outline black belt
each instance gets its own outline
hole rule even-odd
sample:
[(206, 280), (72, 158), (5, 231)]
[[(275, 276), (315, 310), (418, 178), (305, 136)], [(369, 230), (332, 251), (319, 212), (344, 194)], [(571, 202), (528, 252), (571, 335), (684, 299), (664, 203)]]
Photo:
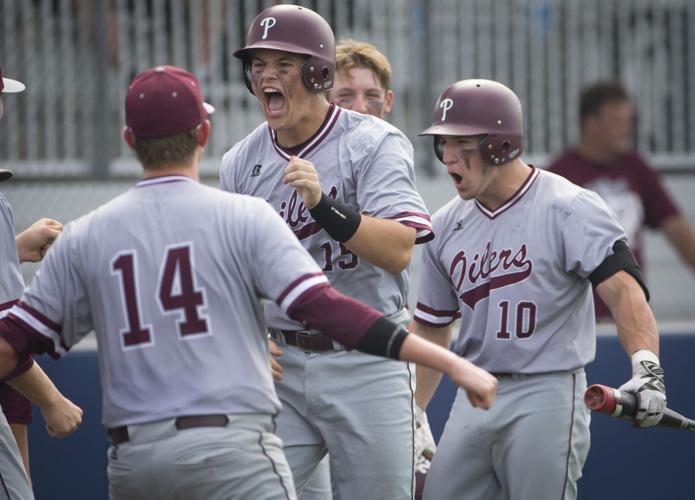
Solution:
[(338, 350), (334, 341), (326, 335), (321, 333), (315, 333), (307, 331), (297, 331), (285, 330), (269, 329), (269, 333), (273, 339), (285, 344), (297, 347), (304, 351), (318, 352), (333, 351)]
[[(175, 426), (177, 430), (201, 427), (224, 427), (228, 424), (229, 420), (226, 415), (221, 414), (219, 415), (209, 415), (189, 416), (179, 417), (175, 419)], [(118, 445), (129, 441), (128, 426), (121, 426), (107, 429), (107, 433), (113, 445)]]

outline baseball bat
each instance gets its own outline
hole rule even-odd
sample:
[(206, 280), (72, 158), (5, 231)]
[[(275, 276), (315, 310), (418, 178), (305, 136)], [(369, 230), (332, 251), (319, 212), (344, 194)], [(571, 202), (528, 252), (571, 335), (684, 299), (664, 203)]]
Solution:
[[(587, 388), (584, 395), (584, 402), (589, 409), (615, 417), (621, 418), (633, 421), (638, 409), (638, 404), (636, 395), (634, 394), (598, 384), (594, 384)], [(695, 431), (695, 421), (667, 408), (657, 426), (675, 428)]]

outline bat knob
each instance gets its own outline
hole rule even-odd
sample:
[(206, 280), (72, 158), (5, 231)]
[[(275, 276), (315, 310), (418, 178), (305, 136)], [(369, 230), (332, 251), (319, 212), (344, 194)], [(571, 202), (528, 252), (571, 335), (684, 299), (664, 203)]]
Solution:
[(599, 384), (594, 384), (587, 388), (584, 394), (584, 400), (585, 404), (589, 409), (611, 415), (616, 409), (616, 398), (613, 389)]

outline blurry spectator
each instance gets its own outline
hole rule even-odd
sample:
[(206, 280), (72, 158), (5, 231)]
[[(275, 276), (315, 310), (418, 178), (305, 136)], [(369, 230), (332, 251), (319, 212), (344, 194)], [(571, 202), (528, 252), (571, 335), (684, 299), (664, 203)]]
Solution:
[[(616, 214), (628, 237), (630, 246), (643, 270), (644, 266), (642, 251), (642, 230), (645, 225), (654, 229), (660, 229), (684, 261), (695, 271), (695, 234), (686, 219), (667, 192), (658, 175), (632, 147), (631, 140), (633, 136), (633, 105), (629, 95), (619, 82), (606, 81), (596, 83), (583, 90), (580, 101), (581, 141), (577, 147), (566, 152), (552, 163), (547, 169), (567, 178), (576, 184), (596, 191)], [(610, 312), (595, 293), (597, 320), (610, 320)]]

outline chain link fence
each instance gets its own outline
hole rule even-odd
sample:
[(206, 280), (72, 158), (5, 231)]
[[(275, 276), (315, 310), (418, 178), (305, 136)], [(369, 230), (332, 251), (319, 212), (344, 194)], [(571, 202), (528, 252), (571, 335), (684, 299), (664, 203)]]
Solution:
[[(435, 97), (452, 81), (474, 77), (498, 79), (518, 92), (527, 112), (527, 150), (538, 164), (578, 139), (577, 98), (582, 85), (600, 78), (619, 77), (635, 96), (639, 116), (636, 132), (636, 145), (662, 169), (694, 168), (695, 150), (695, 29), (695, 2), (688, 0), (317, 0), (296, 2), (317, 10), (333, 25), (337, 38), (350, 37), (371, 41), (388, 56), (393, 65), (396, 102), (391, 120), (412, 138), (429, 123)], [(202, 172), (214, 177), (222, 153), (263, 120), (255, 100), (242, 83), (241, 66), (230, 53), (243, 44), (246, 28), (256, 13), (273, 2), (254, 0), (0, 0), (0, 51), (5, 72), (27, 83), (28, 91), (20, 97), (8, 99), (4, 126), (0, 128), (0, 164), (12, 163), (22, 176), (88, 176), (99, 179), (138, 173), (138, 168), (120, 136), (123, 120), (123, 101), (129, 82), (138, 71), (160, 64), (177, 64), (198, 74), (207, 98), (217, 109), (213, 134)], [(432, 173), (431, 155), (419, 153), (419, 167)]]

